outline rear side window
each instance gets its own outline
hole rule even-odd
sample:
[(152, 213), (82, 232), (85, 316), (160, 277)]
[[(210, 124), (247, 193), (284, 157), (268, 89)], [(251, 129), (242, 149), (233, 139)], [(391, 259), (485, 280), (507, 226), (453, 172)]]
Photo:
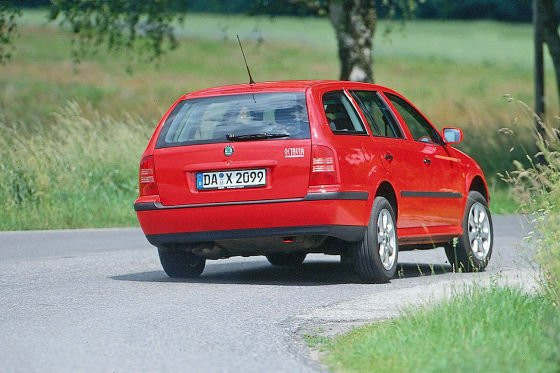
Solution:
[(386, 94), (389, 99), (401, 116), (405, 122), (414, 139), (413, 140), (430, 143), (441, 144), (442, 141), (437, 131), (424, 119), (422, 115), (409, 104), (398, 96), (391, 94)]
[(326, 93), (323, 97), (323, 107), (331, 130), (336, 134), (367, 134), (356, 111), (349, 100), (342, 91)]
[(363, 112), (367, 120), (373, 134), (377, 136), (395, 138), (401, 138), (402, 134), (390, 110), (385, 103), (376, 92), (370, 91), (353, 91), (352, 94), (358, 104)]
[(242, 136), (260, 134), (287, 134), (281, 139), (305, 139), (310, 137), (309, 123), (304, 92), (285, 92), (281, 93), (266, 93), (219, 96), (185, 100), (179, 103), (174, 109), (165, 122), (158, 138), (157, 148), (174, 146), (228, 142), (227, 135)]

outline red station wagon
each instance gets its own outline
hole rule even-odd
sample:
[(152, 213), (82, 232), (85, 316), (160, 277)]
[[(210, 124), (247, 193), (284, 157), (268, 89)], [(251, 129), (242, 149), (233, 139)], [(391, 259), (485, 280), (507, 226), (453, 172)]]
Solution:
[(399, 93), (379, 85), (340, 81), (284, 81), (216, 87), (184, 95), (174, 103), (159, 123), (141, 159), (139, 177), (139, 196), (134, 205), (141, 226), (149, 242), (157, 247), (164, 271), (171, 277), (187, 278), (201, 275), (206, 260), (240, 256), (265, 255), (272, 265), (289, 266), (302, 264), (308, 252), (340, 255), (343, 262), (351, 262), (356, 273), (364, 282), (387, 282), (395, 275), (399, 250), (425, 249), (443, 246), (450, 262), (458, 270), (471, 271), (484, 269), (492, 254), (493, 233), (488, 190), (482, 170), (474, 160), (452, 146), (462, 140), (462, 130), (455, 128), (444, 128), (441, 134), (418, 109)]

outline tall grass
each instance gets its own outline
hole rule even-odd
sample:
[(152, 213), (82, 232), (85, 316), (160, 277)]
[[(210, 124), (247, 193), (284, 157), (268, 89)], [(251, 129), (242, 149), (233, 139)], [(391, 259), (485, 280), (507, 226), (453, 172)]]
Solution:
[(126, 116), (122, 121), (94, 114), (92, 119), (85, 119), (77, 103), (69, 103), (66, 107), (48, 118), (49, 123), (12, 122), (0, 117), (2, 160), (0, 167), (2, 181), (0, 185), (0, 207), (2, 214), (0, 229), (41, 229), (114, 226), (135, 224), (132, 203), (137, 193), (137, 163), (152, 129), (137, 118)]
[[(530, 164), (529, 168), (520, 162), (516, 162), (516, 170), (505, 174), (504, 178), (512, 187), (515, 195), (524, 211), (531, 214), (535, 230), (528, 238), (528, 243), (536, 248), (536, 259), (540, 265), (544, 277), (543, 289), (544, 293), (554, 306), (556, 311), (552, 314), (551, 328), (548, 330), (556, 346), (560, 346), (560, 131), (557, 127), (549, 122), (544, 122), (525, 104), (521, 101), (514, 101), (519, 105), (521, 114), (532, 123), (536, 122), (545, 129), (536, 139), (539, 151), (534, 157), (526, 154)], [(560, 347), (556, 356), (558, 367), (560, 367)]]
[(530, 236), (531, 242), (537, 249), (536, 258), (540, 264), (546, 279), (545, 290), (554, 301), (560, 314), (560, 130), (549, 123), (543, 123), (522, 101), (515, 101), (519, 106), (521, 115), (532, 122), (537, 122), (544, 128), (544, 132), (537, 136), (536, 141), (539, 151), (534, 157), (528, 154), (526, 156), (530, 164), (529, 168), (520, 162), (516, 162), (516, 171), (505, 173), (504, 178), (511, 186), (524, 211), (532, 214), (535, 226), (535, 234)]

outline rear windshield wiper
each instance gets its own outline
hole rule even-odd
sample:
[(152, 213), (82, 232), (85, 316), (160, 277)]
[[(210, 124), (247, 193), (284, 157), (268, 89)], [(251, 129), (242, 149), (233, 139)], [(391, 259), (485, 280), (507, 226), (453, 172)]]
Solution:
[(275, 138), (289, 137), (290, 135), (287, 133), (269, 133), (265, 132), (263, 133), (259, 133), (243, 135), (227, 134), (226, 137), (229, 141), (240, 141), (261, 140)]

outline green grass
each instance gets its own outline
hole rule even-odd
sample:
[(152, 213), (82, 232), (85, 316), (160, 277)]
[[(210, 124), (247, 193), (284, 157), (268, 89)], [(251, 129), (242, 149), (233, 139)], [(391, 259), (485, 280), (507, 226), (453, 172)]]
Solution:
[(363, 327), (331, 340), (318, 337), (307, 338), (309, 344), (322, 349), (325, 354), (324, 362), (335, 371), (350, 372), (441, 372), (445, 371), (456, 372), (557, 372), (560, 365), (560, 348), (555, 340), (560, 334), (560, 321), (556, 309), (545, 296), (537, 295), (527, 295), (517, 290), (506, 288), (492, 288), (488, 290), (474, 290), (431, 308), (408, 312), (404, 317)]
[(499, 185), (501, 186), (495, 187), (490, 186), (490, 193), (491, 199), (490, 208), (493, 214), (510, 214), (519, 213), (519, 205), (517, 201), (516, 201), (512, 192), (509, 188)]
[[(130, 205), (135, 196), (136, 170), (139, 155), (156, 123), (174, 99), (183, 93), (211, 86), (247, 81), (239, 50), (234, 38), (237, 33), (245, 40), (245, 50), (256, 80), (311, 79), (337, 79), (338, 63), (332, 27), (325, 18), (280, 18), (203, 15), (189, 15), (179, 31), (180, 47), (162, 58), (157, 65), (140, 63), (129, 55), (102, 52), (87, 59), (79, 66), (72, 65), (70, 35), (44, 20), (45, 12), (25, 11), (12, 62), (0, 68), (0, 131), (18, 134), (13, 141), (4, 137), (0, 153), (3, 175), (13, 175), (0, 181), (0, 205), (6, 218), (0, 220), (0, 229), (18, 229), (128, 225), (136, 223)], [(473, 156), (480, 163), (489, 179), (498, 180), (496, 174), (512, 167), (512, 161), (524, 157), (524, 148), (531, 148), (533, 127), (512, 119), (518, 115), (502, 96), (507, 93), (531, 103), (532, 79), (530, 55), (531, 31), (529, 26), (487, 22), (435, 22), (413, 21), (403, 29), (396, 23), (388, 37), (383, 35), (386, 23), (381, 24), (376, 39), (375, 75), (378, 82), (401, 91), (417, 104), (438, 126), (455, 125), (463, 128), (466, 138), (460, 148)], [(101, 160), (93, 148), (87, 152), (67, 151), (51, 133), (64, 133), (66, 125), (74, 134), (76, 143), (87, 145), (90, 140), (88, 131), (78, 131), (65, 119), (61, 125), (58, 113), (65, 112), (70, 101), (79, 108), (79, 120), (88, 122), (99, 131), (109, 131), (112, 127), (101, 125), (103, 121), (117, 123), (118, 132), (98, 135), (94, 142), (105, 151)], [(491, 208), (498, 213), (515, 212), (515, 205), (497, 182)], [(64, 169), (73, 166), (77, 171), (66, 172), (63, 184), (54, 177)], [(501, 127), (510, 127), (516, 132), (514, 137), (498, 133)], [(549, 91), (554, 92), (553, 80), (548, 78)], [(61, 202), (73, 207), (63, 210)], [(57, 155), (42, 157), (37, 149), (46, 154)], [(552, 110), (556, 102), (546, 102)], [(132, 67), (133, 74), (126, 73), (127, 67)], [(97, 184), (105, 185), (100, 191)]]

